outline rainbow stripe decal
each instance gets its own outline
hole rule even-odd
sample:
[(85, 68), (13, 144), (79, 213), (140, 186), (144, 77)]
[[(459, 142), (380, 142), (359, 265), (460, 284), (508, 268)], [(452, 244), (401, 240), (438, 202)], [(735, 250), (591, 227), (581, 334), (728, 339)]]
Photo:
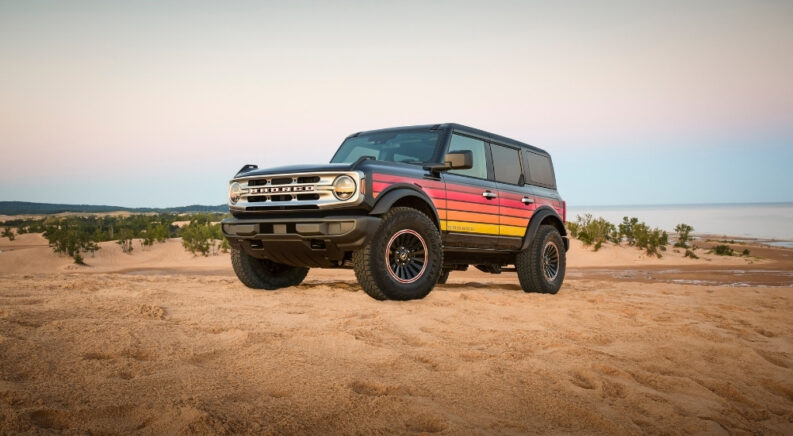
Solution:
[(538, 198), (538, 203), (527, 206), (521, 202), (522, 194), (500, 191), (497, 200), (488, 200), (482, 196), (483, 188), (442, 182), (438, 181), (375, 173), (372, 177), (373, 196), (376, 197), (394, 183), (412, 184), (422, 189), (432, 200), (439, 216), (441, 230), (466, 233), (520, 237), (524, 236), (530, 219), (537, 207), (545, 202)]

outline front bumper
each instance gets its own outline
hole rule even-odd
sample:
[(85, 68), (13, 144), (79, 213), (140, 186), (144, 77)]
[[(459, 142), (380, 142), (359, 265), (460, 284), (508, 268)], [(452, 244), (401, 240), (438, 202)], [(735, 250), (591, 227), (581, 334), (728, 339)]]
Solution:
[(222, 221), (222, 231), (232, 246), (243, 250), (253, 257), (270, 259), (275, 262), (296, 266), (315, 267), (329, 267), (341, 265), (348, 253), (364, 246), (379, 227), (381, 221), (380, 217), (364, 216), (340, 216), (293, 218), (257, 218), (247, 219), (229, 218)]

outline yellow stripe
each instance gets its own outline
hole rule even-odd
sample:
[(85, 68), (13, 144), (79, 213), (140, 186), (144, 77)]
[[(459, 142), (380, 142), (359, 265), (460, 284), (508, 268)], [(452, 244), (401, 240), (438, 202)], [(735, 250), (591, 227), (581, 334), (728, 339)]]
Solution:
[(504, 225), (500, 225), (500, 235), (505, 236), (513, 236), (522, 237), (525, 235), (526, 229), (525, 227), (509, 226)]
[(446, 220), (440, 220), (440, 226), (442, 231), (449, 231), (465, 233), (472, 233), (507, 236), (522, 237), (525, 235), (526, 227), (489, 224)]
[(499, 233), (498, 225), (494, 224), (475, 223), (469, 222), (445, 220), (441, 222), (441, 228), (444, 230), (456, 232), (471, 233), (498, 235)]

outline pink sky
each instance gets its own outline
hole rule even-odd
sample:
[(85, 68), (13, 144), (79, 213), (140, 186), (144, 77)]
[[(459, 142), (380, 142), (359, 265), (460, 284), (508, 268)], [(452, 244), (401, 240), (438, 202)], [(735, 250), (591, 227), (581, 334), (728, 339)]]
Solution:
[[(793, 2), (705, 1), (668, 3), (620, 2), (487, 2), (379, 3), (249, 2), (193, 4), (173, 2), (115, 3), (5, 2), (0, 5), (0, 144), (4, 163), (0, 181), (0, 200), (101, 203), (154, 206), (224, 202), (225, 182), (244, 163), (271, 165), (327, 161), (345, 135), (360, 130), (400, 125), (454, 121), (489, 130), (548, 149), (566, 172), (559, 183), (580, 203), (587, 181), (577, 177), (575, 154), (641, 149), (652, 155), (662, 143), (674, 149), (735, 147), (753, 151), (763, 147), (787, 160), (793, 140)], [(166, 183), (179, 189), (176, 198), (160, 189)], [(42, 187), (41, 174), (61, 182)], [(767, 200), (793, 200), (780, 191)], [(764, 180), (772, 190), (779, 179)], [(604, 197), (595, 202), (621, 203)], [(710, 193), (690, 199), (702, 202)]]

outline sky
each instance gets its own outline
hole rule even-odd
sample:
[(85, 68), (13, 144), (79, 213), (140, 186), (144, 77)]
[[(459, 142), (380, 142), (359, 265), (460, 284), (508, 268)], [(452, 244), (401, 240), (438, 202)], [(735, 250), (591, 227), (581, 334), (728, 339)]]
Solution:
[(572, 205), (624, 205), (793, 201), (793, 1), (637, 1), (338, 2), (0, 1), (0, 200), (158, 207), (226, 203), (227, 182), (244, 163), (262, 166), (327, 162), (347, 134), (392, 126), (457, 122), (517, 139), (551, 152), (561, 195)]

